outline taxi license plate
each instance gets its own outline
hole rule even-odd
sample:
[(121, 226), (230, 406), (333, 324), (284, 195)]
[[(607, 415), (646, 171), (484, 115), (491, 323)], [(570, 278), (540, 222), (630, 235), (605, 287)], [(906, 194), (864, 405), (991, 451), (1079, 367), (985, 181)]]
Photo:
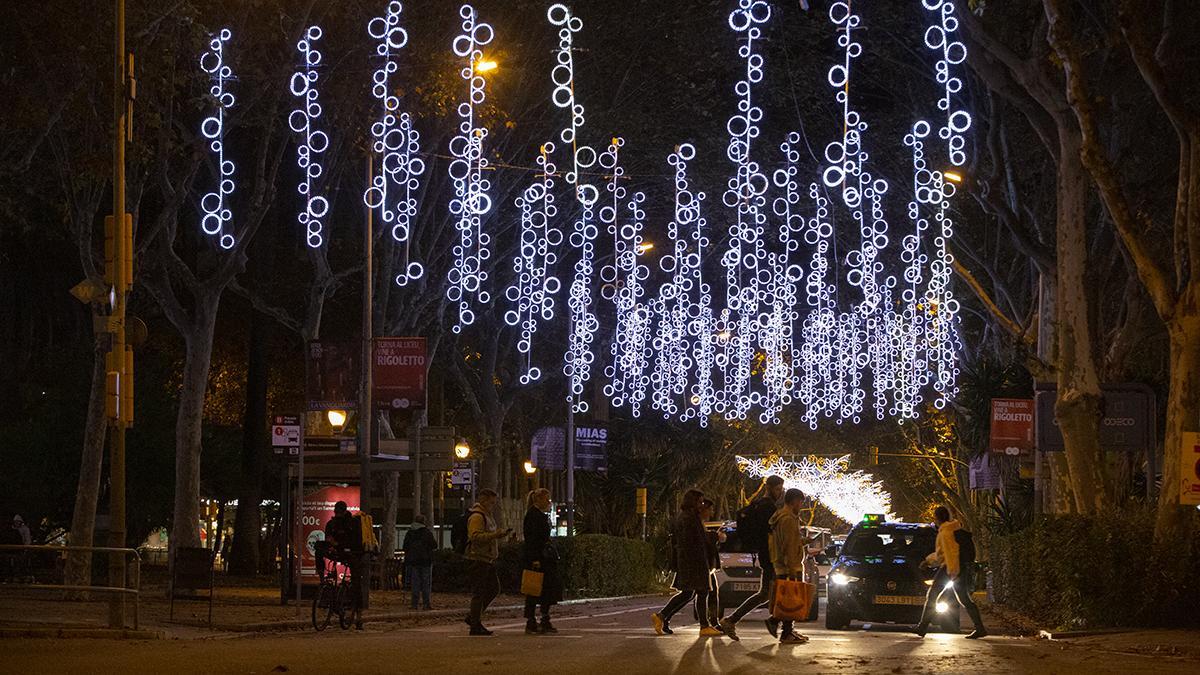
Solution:
[(876, 595), (874, 598), (874, 604), (897, 605), (911, 605), (920, 606), (925, 604), (925, 597), (921, 596)]
[(759, 589), (759, 583), (753, 582), (734, 582), (732, 585), (734, 591), (744, 591), (757, 592)]

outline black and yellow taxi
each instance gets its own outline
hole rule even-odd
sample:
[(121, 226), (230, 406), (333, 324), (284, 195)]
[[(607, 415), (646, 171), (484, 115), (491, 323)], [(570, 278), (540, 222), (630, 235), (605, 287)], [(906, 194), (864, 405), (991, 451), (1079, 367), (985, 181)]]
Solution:
[[(848, 627), (854, 621), (874, 623), (902, 623), (915, 624), (919, 621), (928, 590), (932, 582), (933, 572), (921, 564), (935, 549), (936, 530), (932, 525), (886, 521), (882, 515), (868, 513), (858, 525), (854, 526), (833, 561), (828, 576), (825, 623), (828, 629), (840, 630)], [(957, 632), (959, 628), (958, 604), (951, 593), (935, 605), (938, 615), (934, 623), (945, 630)]]

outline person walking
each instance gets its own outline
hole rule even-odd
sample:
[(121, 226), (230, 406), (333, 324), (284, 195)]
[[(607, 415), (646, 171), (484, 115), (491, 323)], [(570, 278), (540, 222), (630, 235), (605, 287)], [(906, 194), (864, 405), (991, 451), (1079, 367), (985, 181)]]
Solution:
[[(769, 538), (776, 579), (790, 578), (804, 580), (804, 562), (808, 541), (801, 533), (801, 523), (799, 515), (803, 508), (805, 497), (801, 490), (793, 488), (787, 490), (784, 495), (784, 504), (770, 519), (771, 528)], [(779, 642), (785, 644), (797, 644), (807, 642), (809, 638), (795, 632), (793, 620), (783, 619), (781, 627)], [(775, 599), (772, 595), (772, 608)]]
[(973, 554), (974, 546), (970, 546), (971, 555), (965, 557), (958, 541), (962, 537), (971, 537), (970, 533), (963, 529), (958, 520), (952, 520), (948, 508), (939, 505), (934, 511), (935, 523), (938, 529), (935, 542), (935, 551), (927, 557), (925, 563), (938, 569), (928, 590), (925, 604), (919, 623), (913, 630), (920, 637), (924, 637), (934, 614), (937, 601), (945, 590), (952, 590), (958, 601), (966, 610), (972, 621), (974, 630), (965, 637), (969, 639), (979, 639), (988, 635), (977, 606), (971, 596), (974, 586), (975, 563)]
[(706, 554), (708, 561), (709, 576), (708, 595), (706, 607), (710, 625), (724, 633), (720, 626), (720, 615), (719, 588), (716, 575), (721, 566), (719, 553), (720, 545), (727, 541), (727, 536), (720, 528), (710, 529), (708, 524), (714, 520), (715, 514), (715, 504), (711, 499), (705, 498), (701, 500), (700, 513), (701, 522), (705, 524)]
[[(541, 594), (536, 596), (527, 595), (525, 600), (526, 634), (553, 634), (558, 632), (551, 622), (550, 607), (561, 600), (562, 589), (558, 566), (559, 560), (558, 552), (551, 540), (551, 529), (549, 515), (551, 496), (549, 489), (539, 488), (530, 492), (527, 498), (528, 508), (523, 521), (524, 542), (522, 550), (522, 569), (543, 573)], [(541, 612), (540, 624), (537, 620), (536, 610), (540, 606)]]
[[(783, 503), (784, 482), (781, 476), (773, 475), (768, 477), (737, 515), (737, 533), (744, 550), (750, 550), (755, 554), (760, 570), (760, 583), (758, 591), (747, 599), (728, 617), (720, 621), (720, 627), (728, 637), (736, 641), (740, 639), (736, 631), (736, 625), (745, 615), (772, 599), (774, 587), (774, 567), (771, 557), (769, 539), (771, 518)], [(772, 616), (766, 619), (767, 628), (773, 638), (777, 636), (778, 622)]]
[(412, 597), (411, 606), (414, 611), (420, 607), (426, 610), (431, 610), (432, 572), (435, 552), (438, 546), (433, 534), (427, 526), (427, 518), (422, 514), (416, 514), (412, 524), (405, 536), (402, 547), (405, 555), (405, 563), (408, 570)]
[(672, 521), (670, 534), (672, 543), (671, 567), (675, 574), (674, 586), (678, 591), (660, 611), (650, 615), (657, 635), (672, 634), (669, 622), (675, 614), (694, 598), (696, 613), (701, 626), (700, 637), (718, 637), (723, 634), (709, 623), (707, 608), (707, 597), (709, 593), (709, 564), (707, 540), (700, 514), (701, 501), (705, 498), (700, 490), (690, 489), (684, 494), (679, 512)]
[(479, 491), (478, 502), (470, 508), (467, 524), (468, 540), (464, 557), (471, 562), (471, 575), (473, 582), (473, 593), (467, 622), (472, 636), (489, 636), (494, 632), (484, 627), (481, 620), (483, 613), (499, 593), (500, 588), (495, 563), (499, 555), (499, 541), (512, 535), (512, 529), (499, 530), (492, 513), (499, 496), (494, 490), (486, 488)]

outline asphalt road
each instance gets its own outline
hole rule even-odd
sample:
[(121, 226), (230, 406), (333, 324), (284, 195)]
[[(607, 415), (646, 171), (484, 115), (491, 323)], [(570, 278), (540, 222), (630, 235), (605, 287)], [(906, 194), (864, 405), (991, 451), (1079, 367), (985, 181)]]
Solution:
[(895, 626), (875, 626), (848, 631), (826, 631), (817, 624), (800, 624), (810, 643), (784, 646), (771, 639), (763, 628), (761, 611), (748, 616), (740, 626), (741, 643), (723, 639), (700, 639), (695, 625), (679, 625), (674, 636), (655, 636), (647, 616), (658, 607), (646, 598), (590, 608), (580, 607), (556, 620), (560, 633), (554, 636), (526, 636), (520, 617), (494, 618), (489, 626), (497, 631), (494, 637), (469, 637), (462, 622), (420, 626), (370, 625), (362, 633), (340, 631), (334, 626), (323, 633), (305, 632), (246, 636), (222, 635), (201, 639), (154, 641), (66, 640), (9, 640), (0, 642), (0, 673), (321, 673), (520, 673), (524, 675), (599, 673), (833, 673), (841, 672), (908, 673), (1139, 673), (1197, 672), (1196, 661), (1122, 654), (1026, 638), (998, 636), (976, 641), (934, 632), (922, 640)]

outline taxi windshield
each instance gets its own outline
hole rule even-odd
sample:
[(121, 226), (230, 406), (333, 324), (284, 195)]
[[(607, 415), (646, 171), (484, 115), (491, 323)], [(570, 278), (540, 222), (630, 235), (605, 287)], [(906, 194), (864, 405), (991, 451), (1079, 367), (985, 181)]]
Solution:
[(867, 529), (856, 529), (849, 536), (842, 551), (844, 555), (856, 557), (884, 557), (924, 558), (934, 551), (936, 533), (930, 528), (889, 528), (885, 526)]

